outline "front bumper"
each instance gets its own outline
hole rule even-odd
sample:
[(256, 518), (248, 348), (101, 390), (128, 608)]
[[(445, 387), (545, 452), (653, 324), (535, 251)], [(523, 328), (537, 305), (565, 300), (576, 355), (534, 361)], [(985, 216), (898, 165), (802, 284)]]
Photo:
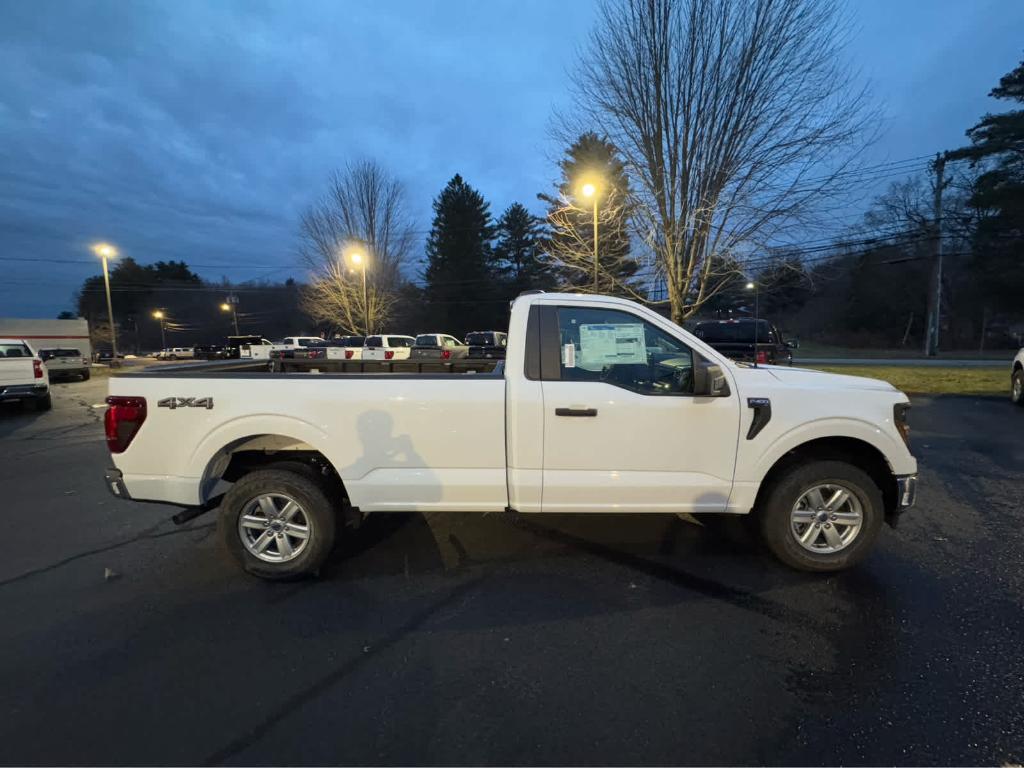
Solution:
[(132, 500), (123, 480), (123, 474), (119, 469), (113, 468), (108, 468), (104, 474), (105, 482), (108, 489), (115, 497), (127, 500)]

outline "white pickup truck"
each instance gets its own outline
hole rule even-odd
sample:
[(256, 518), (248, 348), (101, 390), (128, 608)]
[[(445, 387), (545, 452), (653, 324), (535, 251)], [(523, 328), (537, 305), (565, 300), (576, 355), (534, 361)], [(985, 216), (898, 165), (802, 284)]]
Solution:
[(33, 405), (36, 411), (47, 411), (51, 409), (52, 403), (49, 387), (49, 374), (41, 358), (29, 346), (24, 340), (16, 339), (0, 338), (0, 401), (19, 400)]
[(612, 297), (539, 293), (522, 296), (512, 304), (506, 360), (435, 362), (302, 361), (311, 367), (269, 370), (265, 364), (237, 361), (151, 369), (112, 377), (105, 424), (114, 467), (105, 474), (109, 489), (120, 498), (164, 502), (186, 507), (178, 521), (217, 507), (223, 543), (249, 572), (272, 579), (316, 572), (331, 549), (342, 522), (355, 522), (368, 512), (439, 511), (545, 513), (669, 513), (754, 515), (768, 547), (787, 565), (806, 570), (833, 572), (865, 556), (881, 528), (915, 502), (917, 464), (908, 447), (908, 397), (883, 381), (791, 368), (734, 363), (649, 308)]

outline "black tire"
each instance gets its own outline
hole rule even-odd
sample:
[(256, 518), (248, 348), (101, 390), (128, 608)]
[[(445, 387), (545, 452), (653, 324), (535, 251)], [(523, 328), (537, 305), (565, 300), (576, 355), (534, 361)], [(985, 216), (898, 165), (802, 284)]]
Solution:
[(177, 360), (177, 356), (173, 354), (167, 357), (167, 359), (174, 361)]
[[(884, 506), (882, 492), (868, 474), (854, 465), (841, 461), (818, 461), (795, 466), (776, 480), (768, 490), (759, 517), (762, 538), (775, 556), (786, 565), (799, 570), (818, 572), (838, 571), (853, 566), (868, 554), (881, 528), (884, 517)], [(861, 506), (862, 518), (861, 528), (852, 542), (835, 553), (818, 553), (807, 550), (798, 542), (791, 523), (791, 512), (802, 496), (815, 485), (833, 483), (841, 485), (855, 495)]]
[(91, 373), (89, 370), (85, 370), (81, 375), (81, 380), (83, 381), (87, 381), (90, 379)]
[[(268, 580), (287, 580), (316, 574), (334, 547), (336, 534), (337, 515), (336, 510), (324, 487), (311, 471), (307, 472), (296, 466), (256, 470), (240, 478), (225, 495), (219, 508), (218, 525), (220, 537), (225, 547), (247, 572)], [(278, 493), (287, 495), (299, 504), (309, 523), (309, 538), (304, 547), (294, 559), (275, 563), (262, 560), (250, 552), (243, 543), (238, 527), (239, 517), (257, 497), (269, 493)]]
[(1020, 406), (1024, 406), (1024, 370), (1019, 368), (1013, 371), (1011, 379), (1011, 401)]
[(33, 408), (35, 411), (40, 412), (50, 411), (52, 408), (52, 401), (51, 394), (49, 392), (44, 396), (35, 398), (32, 402)]

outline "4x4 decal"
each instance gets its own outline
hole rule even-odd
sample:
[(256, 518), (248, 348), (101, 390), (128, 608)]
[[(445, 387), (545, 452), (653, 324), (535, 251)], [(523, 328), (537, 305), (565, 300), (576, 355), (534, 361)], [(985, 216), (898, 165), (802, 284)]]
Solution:
[(213, 409), (213, 399), (210, 397), (196, 398), (168, 397), (158, 401), (157, 406), (173, 409), (189, 407)]

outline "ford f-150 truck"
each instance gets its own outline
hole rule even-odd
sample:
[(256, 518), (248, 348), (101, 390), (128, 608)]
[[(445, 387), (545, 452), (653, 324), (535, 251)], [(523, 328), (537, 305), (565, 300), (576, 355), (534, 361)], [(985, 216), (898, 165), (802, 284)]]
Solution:
[(770, 550), (790, 567), (829, 572), (854, 564), (867, 553), (885, 521), (892, 523), (915, 500), (917, 464), (909, 449), (906, 396), (883, 381), (792, 368), (735, 363), (647, 307), (612, 297), (538, 293), (520, 297), (512, 304), (506, 360), (365, 362), (328, 359), (280, 361), (277, 368), (246, 360), (148, 369), (111, 378), (105, 425), (114, 467), (105, 474), (108, 487), (120, 498), (180, 504), (179, 521), (216, 507), (223, 542), (248, 571), (271, 579), (316, 572), (333, 546), (338, 530), (368, 513), (399, 511), (517, 512), (522, 514), (626, 512), (753, 515)]

